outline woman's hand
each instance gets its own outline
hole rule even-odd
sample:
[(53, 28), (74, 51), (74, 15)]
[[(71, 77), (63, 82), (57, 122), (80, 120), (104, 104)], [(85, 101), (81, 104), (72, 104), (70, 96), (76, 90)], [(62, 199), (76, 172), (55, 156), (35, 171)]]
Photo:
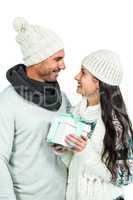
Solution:
[(73, 134), (71, 134), (67, 136), (65, 140), (65, 141), (71, 148), (74, 152), (80, 152), (84, 150), (87, 144), (88, 137), (86, 136), (87, 137), (83, 136), (79, 137)]

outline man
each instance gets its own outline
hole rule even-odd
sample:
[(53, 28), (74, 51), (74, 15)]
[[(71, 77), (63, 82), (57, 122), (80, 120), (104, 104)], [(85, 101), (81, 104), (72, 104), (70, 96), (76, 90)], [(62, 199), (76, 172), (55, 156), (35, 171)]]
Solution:
[[(46, 139), (50, 124), (55, 117), (61, 112), (65, 112), (69, 109), (70, 105), (67, 98), (60, 90), (57, 80), (60, 71), (65, 69), (64, 58), (64, 50), (63, 43), (57, 35), (51, 31), (39, 26), (35, 26), (28, 24), (26, 20), (22, 18), (15, 18), (14, 25), (15, 29), (18, 33), (16, 39), (19, 44), (20, 44), (23, 55), (24, 64), (20, 64), (8, 70), (7, 74), (7, 78), (11, 85), (2, 92), (0, 96), (0, 200), (65, 200), (65, 196), (67, 180), (67, 170), (61, 159), (54, 154), (51, 147), (47, 143)], [(86, 140), (82, 138), (77, 138), (71, 135), (66, 140), (75, 143), (74, 151), (81, 151), (85, 148)]]

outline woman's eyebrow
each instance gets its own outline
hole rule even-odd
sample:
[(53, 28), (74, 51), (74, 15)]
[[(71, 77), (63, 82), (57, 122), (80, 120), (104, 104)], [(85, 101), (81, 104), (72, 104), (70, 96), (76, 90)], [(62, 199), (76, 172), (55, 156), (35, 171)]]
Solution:
[(86, 69), (83, 67), (81, 67), (81, 71), (84, 71)]
[(85, 73), (86, 72), (88, 71), (83, 67), (82, 69), (81, 67), (81, 71)]

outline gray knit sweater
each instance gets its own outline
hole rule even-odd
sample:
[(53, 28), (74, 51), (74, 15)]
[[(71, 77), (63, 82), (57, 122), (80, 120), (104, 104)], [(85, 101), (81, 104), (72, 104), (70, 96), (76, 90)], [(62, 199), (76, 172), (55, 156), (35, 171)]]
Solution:
[(60, 158), (55, 155), (52, 151), (51, 147), (46, 143), (46, 138), (50, 124), (54, 118), (58, 115), (59, 112), (65, 112), (69, 105), (70, 105), (65, 95), (63, 93), (63, 101), (61, 106), (58, 112), (54, 112), (46, 110), (32, 103), (25, 100), (20, 96), (16, 93), (12, 86), (8, 86), (0, 95), (0, 199), (5, 200), (65, 200), (66, 185), (67, 179), (67, 172), (66, 168)]

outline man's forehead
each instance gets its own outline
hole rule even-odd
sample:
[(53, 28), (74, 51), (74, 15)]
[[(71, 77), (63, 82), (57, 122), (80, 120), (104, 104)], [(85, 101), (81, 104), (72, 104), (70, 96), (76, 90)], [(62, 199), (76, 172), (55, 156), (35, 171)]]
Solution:
[(61, 50), (59, 51), (53, 55), (54, 58), (59, 57), (64, 57), (65, 55), (65, 54), (64, 50)]

